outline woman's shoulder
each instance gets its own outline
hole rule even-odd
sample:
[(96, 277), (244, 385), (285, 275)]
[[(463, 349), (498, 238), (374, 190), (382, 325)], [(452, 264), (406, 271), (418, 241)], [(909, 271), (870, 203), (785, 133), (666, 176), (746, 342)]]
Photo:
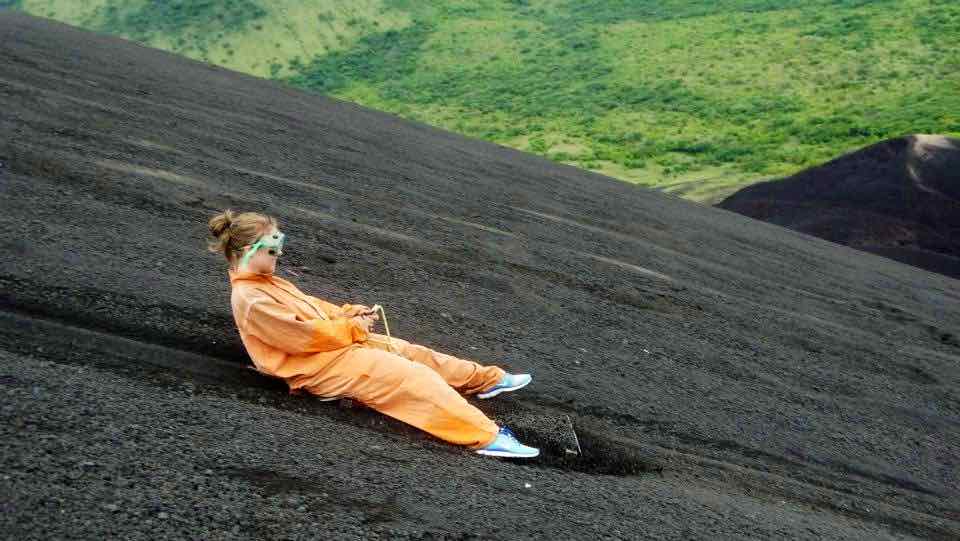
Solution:
[(271, 277), (271, 279), (275, 284), (280, 285), (297, 290), (299, 290), (294, 283), (274, 273)]
[(232, 288), (231, 297), (231, 303), (235, 309), (242, 305), (247, 304), (260, 299), (269, 299), (273, 298), (269, 294), (256, 284), (237, 284)]

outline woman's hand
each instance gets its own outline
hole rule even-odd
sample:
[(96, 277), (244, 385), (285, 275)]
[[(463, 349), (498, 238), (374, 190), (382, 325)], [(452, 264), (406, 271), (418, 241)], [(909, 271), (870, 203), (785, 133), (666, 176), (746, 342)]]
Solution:
[(379, 316), (374, 313), (372, 314), (352, 317), (351, 319), (356, 321), (357, 325), (364, 329), (368, 334), (375, 320), (379, 319)]
[(370, 312), (374, 312), (373, 308), (363, 305), (351, 305), (349, 309), (344, 311), (342, 315), (345, 317), (351, 317), (364, 315)]

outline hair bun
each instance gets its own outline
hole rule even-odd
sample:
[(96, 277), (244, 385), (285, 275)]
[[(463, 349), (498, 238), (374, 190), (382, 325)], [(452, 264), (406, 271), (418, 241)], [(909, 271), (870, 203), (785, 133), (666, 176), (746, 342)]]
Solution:
[(209, 229), (212, 236), (218, 238), (222, 237), (233, 224), (234, 217), (231, 210), (229, 209), (213, 217), (209, 221)]
[(208, 224), (210, 235), (214, 238), (208, 241), (209, 252), (223, 253), (228, 262), (233, 264), (241, 246), (254, 243), (261, 234), (265, 227), (276, 226), (276, 220), (270, 216), (254, 212), (235, 212), (228, 208), (209, 218)]

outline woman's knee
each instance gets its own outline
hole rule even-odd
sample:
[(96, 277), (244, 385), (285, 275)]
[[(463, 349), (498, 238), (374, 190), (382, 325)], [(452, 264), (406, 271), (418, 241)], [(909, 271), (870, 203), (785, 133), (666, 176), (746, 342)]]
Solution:
[(368, 339), (370, 345), (376, 348), (402, 355), (403, 353), (410, 344), (411, 343), (401, 338), (393, 337), (389, 337), (385, 335), (376, 333), (371, 333)]
[(411, 346), (411, 342), (400, 338), (393, 337), (389, 337), (387, 340), (391, 347), (393, 352), (399, 355), (403, 356), (407, 349)]
[(394, 381), (401, 381), (410, 377), (411, 373), (417, 370), (418, 365), (400, 354), (383, 350), (372, 350), (365, 353), (363, 361), (361, 364), (365, 365), (364, 370), (371, 378)]

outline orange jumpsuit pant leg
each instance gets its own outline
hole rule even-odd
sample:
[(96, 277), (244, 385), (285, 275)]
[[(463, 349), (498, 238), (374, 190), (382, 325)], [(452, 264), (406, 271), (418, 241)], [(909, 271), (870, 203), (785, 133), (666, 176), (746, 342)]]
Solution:
[(475, 448), (486, 446), (496, 438), (499, 427), (449, 385), (440, 374), (429, 367), (393, 353), (373, 347), (353, 348), (327, 365), (301, 387), (308, 392), (323, 396), (343, 396), (352, 398), (379, 412), (416, 427), (448, 442)]
[[(448, 384), (462, 393), (468, 395), (484, 391), (494, 386), (503, 378), (506, 373), (503, 369), (495, 366), (484, 366), (477, 363), (440, 352), (424, 346), (391, 336), (389, 340), (397, 354), (414, 362), (425, 365), (439, 374)], [(368, 347), (390, 351), (388, 343), (388, 337), (384, 334), (370, 333), (368, 339), (363, 343)]]

